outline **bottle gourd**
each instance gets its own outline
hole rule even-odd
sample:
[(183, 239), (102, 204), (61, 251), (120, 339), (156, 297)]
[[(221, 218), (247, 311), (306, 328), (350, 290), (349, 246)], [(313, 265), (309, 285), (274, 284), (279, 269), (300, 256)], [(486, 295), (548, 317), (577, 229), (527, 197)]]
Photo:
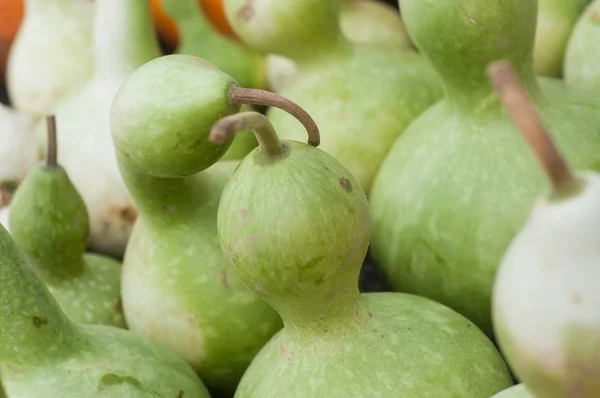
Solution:
[(10, 224), (11, 233), (30, 260), (36, 271), (68, 317), (74, 322), (80, 324), (103, 324), (121, 327), (125, 327), (120, 296), (120, 285), (121, 267), (119, 263), (107, 257), (94, 254), (84, 254), (89, 234), (89, 217), (84, 202), (57, 159), (55, 118), (52, 116), (48, 118), (49, 145), (46, 163), (30, 170), (25, 179), (19, 186), (11, 203)]
[(545, 129), (542, 120), (511, 72), (510, 67), (503, 62), (490, 66), (490, 76), (514, 122), (519, 128), (541, 165), (552, 185), (552, 189), (539, 196), (524, 224), (503, 256), (494, 285), (493, 298), (493, 322), (499, 345), (518, 378), (535, 397), (554, 398), (572, 397), (591, 398), (600, 396), (600, 293), (596, 283), (600, 278), (600, 246), (597, 241), (600, 234), (600, 173), (590, 170), (573, 171), (563, 157)]
[[(369, 191), (374, 175), (390, 146), (412, 120), (442, 96), (439, 78), (423, 58), (413, 52), (375, 46), (354, 46), (344, 37), (339, 25), (341, 1), (291, 0), (265, 0), (258, 2), (242, 0), (225, 0), (226, 11), (233, 28), (243, 41), (260, 51), (286, 56), (296, 64), (298, 70), (293, 79), (278, 93), (300, 105), (311, 114), (319, 126), (322, 134), (322, 148), (342, 162), (356, 177), (365, 191)], [(272, 107), (268, 112), (268, 118), (284, 139), (302, 140), (304, 133), (302, 125), (290, 115)]]
[(273, 127), (263, 115), (256, 113), (241, 113), (220, 119), (212, 128), (211, 139), (215, 142), (226, 142), (234, 133), (247, 129), (255, 130), (259, 146), (244, 158), (223, 191), (218, 213), (218, 231), (221, 248), (243, 282), (277, 310), (284, 321), (284, 328), (267, 343), (253, 360), (236, 391), (236, 398), (323, 397), (369, 396), (414, 398), (421, 397), (488, 397), (512, 384), (506, 365), (491, 341), (472, 323), (452, 310), (428, 299), (401, 293), (382, 293), (360, 294), (358, 287), (359, 272), (369, 243), (370, 232), (368, 203), (364, 191), (348, 169), (330, 155), (314, 147), (319, 141), (318, 130), (309, 127), (309, 145), (297, 141), (279, 140)]
[(502, 255), (523, 223), (539, 189), (543, 186), (543, 176), (521, 143), (513, 125), (507, 117), (485, 73), (488, 63), (498, 59), (507, 59), (543, 114), (559, 147), (575, 167), (600, 169), (600, 97), (569, 87), (553, 79), (535, 78), (532, 65), (532, 51), (536, 25), (537, 5), (534, 1), (508, 0), (401, 0), (400, 4), (406, 26), (414, 42), (442, 77), (448, 96), (415, 120), (390, 150), (378, 173), (370, 198), (373, 230), (371, 253), (394, 289), (428, 297), (447, 305), (470, 319), (491, 336), (491, 294), (495, 274)]

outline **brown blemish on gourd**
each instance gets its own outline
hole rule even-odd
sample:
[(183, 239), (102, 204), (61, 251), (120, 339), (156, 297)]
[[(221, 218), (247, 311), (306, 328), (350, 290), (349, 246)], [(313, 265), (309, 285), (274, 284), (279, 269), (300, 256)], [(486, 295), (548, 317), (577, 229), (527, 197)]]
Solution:
[(291, 360), (293, 356), (291, 352), (287, 351), (286, 347), (282, 345), (279, 348), (279, 353), (282, 358), (288, 361), (290, 361)]
[(349, 193), (353, 191), (353, 189), (352, 185), (348, 179), (344, 178), (340, 178), (339, 181), (340, 186), (347, 192)]
[(254, 16), (255, 12), (254, 7), (254, 0), (247, 0), (246, 4), (238, 11), (237, 17), (247, 22), (251, 20)]
[(187, 319), (188, 323), (193, 327), (195, 326), (196, 316), (194, 314), (190, 314)]
[(221, 273), (221, 283), (222, 285), (225, 289), (229, 289), (229, 286), (227, 278), (226, 270), (222, 270)]
[(245, 217), (247, 213), (246, 209), (243, 209), (243, 208), (239, 210), (240, 215), (243, 217)]
[(596, 11), (592, 11), (590, 14), (590, 19), (592, 23), (599, 23), (600, 21), (600, 13), (599, 15)]
[(183, 398), (184, 396), (184, 391), (179, 391), (179, 392), (176, 398)]
[(367, 316), (370, 318), (373, 318), (373, 314), (371, 312), (367, 312)]
[(570, 294), (571, 301), (574, 305), (578, 305), (581, 304), (582, 300), (580, 293), (574, 292)]
[(34, 326), (38, 329), (39, 329), (43, 326), (41, 325), (46, 325), (48, 322), (46, 318), (41, 318), (37, 316), (33, 316), (32, 321)]
[(256, 243), (258, 241), (259, 237), (257, 236), (251, 236), (247, 238), (247, 241), (250, 243)]

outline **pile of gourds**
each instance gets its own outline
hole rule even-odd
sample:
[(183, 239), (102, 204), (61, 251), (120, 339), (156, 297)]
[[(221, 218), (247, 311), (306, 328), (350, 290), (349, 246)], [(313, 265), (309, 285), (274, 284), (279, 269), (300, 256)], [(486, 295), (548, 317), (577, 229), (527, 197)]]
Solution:
[[(600, 0), (398, 0), (399, 10), (375, 0), (0, 0), (0, 73), (7, 99), (0, 109), (0, 397), (265, 398), (327, 397), (600, 398), (600, 118)], [(359, 288), (364, 257), (372, 258), (388, 288), (382, 293)]]

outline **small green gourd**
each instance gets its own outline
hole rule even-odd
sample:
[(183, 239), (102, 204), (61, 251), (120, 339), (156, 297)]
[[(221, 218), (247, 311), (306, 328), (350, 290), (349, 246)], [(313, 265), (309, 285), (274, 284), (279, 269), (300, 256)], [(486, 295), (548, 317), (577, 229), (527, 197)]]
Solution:
[(587, 8), (578, 21), (574, 29), (568, 45), (565, 60), (565, 80), (571, 85), (595, 90), (600, 93), (600, 0), (594, 0)]
[(94, 254), (84, 254), (89, 234), (89, 217), (85, 204), (63, 168), (57, 162), (55, 120), (52, 115), (48, 120), (49, 145), (46, 163), (31, 169), (24, 180), (19, 186), (11, 203), (10, 224), (11, 233), (22, 249), (28, 256), (35, 269), (63, 310), (72, 321), (79, 324), (103, 324), (121, 327), (126, 327), (121, 306), (120, 289), (121, 267), (119, 263), (107, 257)]
[(590, 0), (538, 0), (539, 7), (533, 57), (534, 63), (534, 69), (537, 75), (553, 77), (562, 77), (563, 71), (563, 64), (569, 38), (578, 19)]
[(207, 389), (181, 357), (162, 347), (152, 344), (128, 331), (103, 325), (77, 325), (68, 319), (27, 260), (10, 234), (0, 224), (0, 306), (2, 313), (0, 320), (0, 366), (4, 388), (9, 397), (33, 397), (56, 398), (72, 397), (135, 398), (210, 398)]
[(318, 130), (309, 128), (309, 145), (297, 141), (279, 140), (272, 125), (260, 113), (241, 113), (220, 119), (212, 128), (211, 139), (215, 142), (227, 142), (234, 133), (247, 129), (255, 130), (260, 146), (244, 158), (223, 191), (218, 213), (218, 231), (221, 248), (243, 282), (277, 310), (282, 317), (285, 327), (265, 345), (252, 362), (236, 391), (236, 398), (325, 397), (398, 397), (410, 398), (433, 397), (488, 397), (510, 386), (512, 381), (503, 359), (490, 340), (467, 319), (446, 307), (428, 299), (401, 293), (359, 293), (358, 276), (369, 242), (370, 232), (368, 203), (364, 191), (348, 169), (328, 154), (314, 147), (319, 143)]
[(597, 241), (600, 234), (600, 173), (590, 170), (575, 170), (570, 167), (547, 132), (542, 119), (506, 63), (495, 63), (489, 67), (489, 75), (508, 113), (542, 167), (551, 185), (536, 201), (530, 210), (526, 221), (504, 254), (495, 279), (492, 301), (494, 330), (500, 348), (517, 377), (535, 397), (552, 398), (576, 397), (581, 398), (595, 398), (600, 396), (600, 291), (596, 283), (600, 278), (600, 246)]
[(298, 107), (274, 94), (258, 90), (240, 88), (234, 79), (203, 59), (186, 55), (169, 55), (151, 61), (136, 70), (122, 86), (114, 101), (111, 112), (111, 130), (121, 173), (140, 213), (129, 241), (123, 264), (122, 294), (126, 320), (130, 329), (168, 347), (184, 356), (195, 368), (212, 392), (216, 394), (232, 394), (239, 380), (252, 359), (269, 338), (281, 328), (281, 318), (272, 308), (241, 283), (223, 254), (217, 239), (216, 219), (220, 194), (238, 162), (217, 162), (230, 145), (216, 145), (207, 140), (210, 128), (218, 118), (237, 112), (244, 103), (281, 106), (300, 117), (304, 114)]
[(532, 63), (532, 52), (536, 25), (537, 5), (534, 1), (510, 0), (401, 0), (400, 4), (406, 26), (414, 42), (441, 75), (448, 96), (416, 120), (395, 143), (379, 170), (370, 198), (373, 230), (371, 254), (387, 276), (393, 289), (428, 297), (447, 305), (470, 319), (491, 336), (491, 296), (494, 277), (503, 254), (526, 218), (529, 210), (544, 182), (543, 176), (520, 141), (485, 74), (487, 64), (498, 59), (508, 59), (550, 127), (556, 142), (574, 167), (600, 169), (600, 98), (573, 88), (553, 79), (535, 78)]
[[(265, 0), (258, 2), (243, 0), (225, 0), (226, 13), (237, 35), (250, 46), (264, 52), (285, 56), (295, 63), (298, 71), (279, 93), (302, 106), (318, 122), (322, 135), (322, 148), (342, 162), (356, 177), (363, 188), (368, 192), (377, 169), (391, 145), (409, 123), (443, 95), (438, 76), (421, 56), (414, 52), (397, 49), (354, 45), (343, 35), (339, 24), (341, 1), (289, 0)], [(304, 132), (301, 124), (287, 113), (271, 107), (267, 117), (284, 138), (301, 140)]]

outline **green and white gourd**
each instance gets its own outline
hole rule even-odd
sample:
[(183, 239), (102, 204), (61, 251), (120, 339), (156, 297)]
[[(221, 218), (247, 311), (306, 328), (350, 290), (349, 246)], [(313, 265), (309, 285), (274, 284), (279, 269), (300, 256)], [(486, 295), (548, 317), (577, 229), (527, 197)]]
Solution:
[(25, 0), (25, 12), (23, 20), (10, 51), (7, 63), (7, 90), (12, 103), (15, 108), (37, 119), (51, 113), (59, 102), (77, 90), (92, 76), (93, 68), (92, 38), (93, 2), (86, 0)]
[(597, 43), (600, 43), (600, 0), (594, 0), (587, 8), (576, 24), (568, 45), (565, 61), (565, 80), (571, 85), (595, 90), (600, 93), (600, 48)]
[(518, 378), (535, 397), (552, 398), (572, 397), (591, 398), (600, 396), (600, 293), (596, 283), (600, 278), (600, 247), (597, 240), (600, 235), (600, 173), (590, 170), (572, 171), (546, 132), (541, 118), (506, 66), (501, 64), (490, 67), (490, 75), (501, 96), (502, 101), (543, 167), (553, 187), (538, 198), (522, 228), (511, 243), (500, 264), (493, 291), (493, 313), (494, 329), (501, 349)]
[(151, 343), (125, 330), (101, 325), (79, 326), (69, 320), (26, 259), (9, 233), (0, 225), (0, 308), (4, 309), (0, 320), (0, 367), (2, 371), (2, 382), (9, 397), (39, 397), (52, 398), (101, 396), (105, 398), (162, 398), (167, 397), (210, 398), (206, 388), (190, 367), (181, 357), (167, 349)]
[[(387, 46), (404, 50), (412, 49), (413, 47), (398, 11), (389, 5), (376, 0), (343, 0), (339, 18), (340, 27), (344, 36), (352, 43), (358, 45), (368, 45)], [(268, 76), (268, 84), (270, 89), (276, 92), (280, 92), (297, 71), (293, 61), (285, 57), (270, 53), (266, 57)]]
[[(489, 397), (513, 384), (503, 359), (490, 340), (470, 321), (446, 307), (428, 299), (401, 293), (382, 293), (360, 294), (358, 286), (359, 271), (369, 244), (370, 231), (368, 203), (363, 189), (346, 167), (325, 152), (298, 141), (279, 140), (272, 125), (259, 113), (243, 113), (223, 118), (212, 127), (211, 138), (220, 143), (238, 131), (250, 128), (256, 132), (260, 146), (244, 158), (223, 191), (218, 214), (218, 230), (221, 247), (243, 282), (277, 310), (283, 319), (285, 327), (265, 345), (247, 370), (236, 392), (236, 398), (323, 397), (367, 396), (372, 397)], [(309, 129), (311, 145), (318, 143), (318, 131)]]
[[(175, 51), (180, 54), (186, 54), (199, 57), (214, 64), (221, 70), (231, 76), (243, 87), (262, 89), (266, 87), (266, 79), (265, 60), (262, 54), (220, 34), (207, 19), (198, 1), (194, 0), (162, 0), (164, 9), (174, 20), (177, 24), (180, 38), (180, 45)], [(221, 160), (232, 160), (241, 159), (257, 145), (253, 134), (248, 132), (237, 137)], [(246, 110), (253, 109), (248, 105), (243, 105)]]
[[(342, 162), (356, 177), (363, 188), (368, 191), (381, 162), (392, 144), (410, 122), (443, 95), (438, 76), (423, 58), (414, 52), (374, 46), (355, 46), (343, 35), (339, 25), (341, 1), (291, 0), (287, 1), (269, 0), (250, 2), (243, 0), (226, 0), (225, 5), (228, 17), (234, 29), (244, 42), (260, 51), (286, 56), (294, 61), (298, 69), (294, 77), (279, 93), (302, 106), (318, 123), (322, 136), (322, 148)], [(304, 133), (302, 125), (290, 115), (272, 107), (268, 112), (268, 118), (284, 139), (302, 140)]]
[(179, 353), (195, 368), (214, 395), (231, 395), (250, 362), (259, 350), (282, 325), (279, 315), (239, 280), (221, 250), (217, 238), (216, 216), (221, 192), (238, 162), (217, 162), (230, 145), (214, 145), (207, 140), (212, 124), (221, 117), (237, 112), (244, 103), (271, 105), (282, 104), (295, 113), (299, 109), (274, 94), (258, 90), (240, 88), (234, 79), (203, 59), (186, 55), (170, 55), (148, 62), (133, 73), (122, 86), (113, 103), (111, 114), (111, 128), (120, 170), (140, 213), (128, 244), (123, 265), (122, 296), (127, 323), (130, 329)]
[[(110, 107), (119, 88), (126, 78), (138, 67), (161, 54), (154, 29), (148, 1), (130, 0), (95, 0), (94, 43), (95, 67), (94, 76), (80, 91), (61, 102), (55, 111), (59, 132), (58, 151), (61, 155), (61, 163), (84, 200), (89, 213), (91, 230), (89, 248), (95, 252), (118, 257), (122, 256), (137, 214), (134, 204), (119, 172), (110, 133)], [(41, 146), (45, 149), (45, 126), (41, 124), (36, 128)]]
[(447, 94), (446, 98), (428, 110), (412, 124), (395, 143), (379, 170), (370, 198), (373, 231), (371, 253), (394, 289), (434, 299), (463, 314), (491, 336), (491, 295), (496, 270), (505, 251), (525, 220), (536, 196), (544, 184), (543, 176), (522, 144), (486, 76), (485, 69), (489, 62), (499, 59), (509, 60), (519, 78), (543, 115), (559, 147), (574, 167), (600, 169), (600, 97), (568, 86), (553, 79), (535, 78), (532, 64), (532, 56), (537, 8), (534, 1), (508, 0), (401, 0), (400, 4), (408, 31), (417, 46), (441, 75)]
[(89, 233), (89, 218), (85, 204), (63, 168), (57, 163), (55, 119), (51, 116), (48, 120), (49, 147), (46, 164), (32, 168), (25, 179), (19, 186), (11, 203), (11, 212), (10, 225), (13, 236), (66, 315), (76, 324), (102, 324), (120, 327), (125, 327), (124, 315), (121, 307), (120, 290), (121, 268), (119, 263), (107, 257), (94, 254), (84, 254)]

